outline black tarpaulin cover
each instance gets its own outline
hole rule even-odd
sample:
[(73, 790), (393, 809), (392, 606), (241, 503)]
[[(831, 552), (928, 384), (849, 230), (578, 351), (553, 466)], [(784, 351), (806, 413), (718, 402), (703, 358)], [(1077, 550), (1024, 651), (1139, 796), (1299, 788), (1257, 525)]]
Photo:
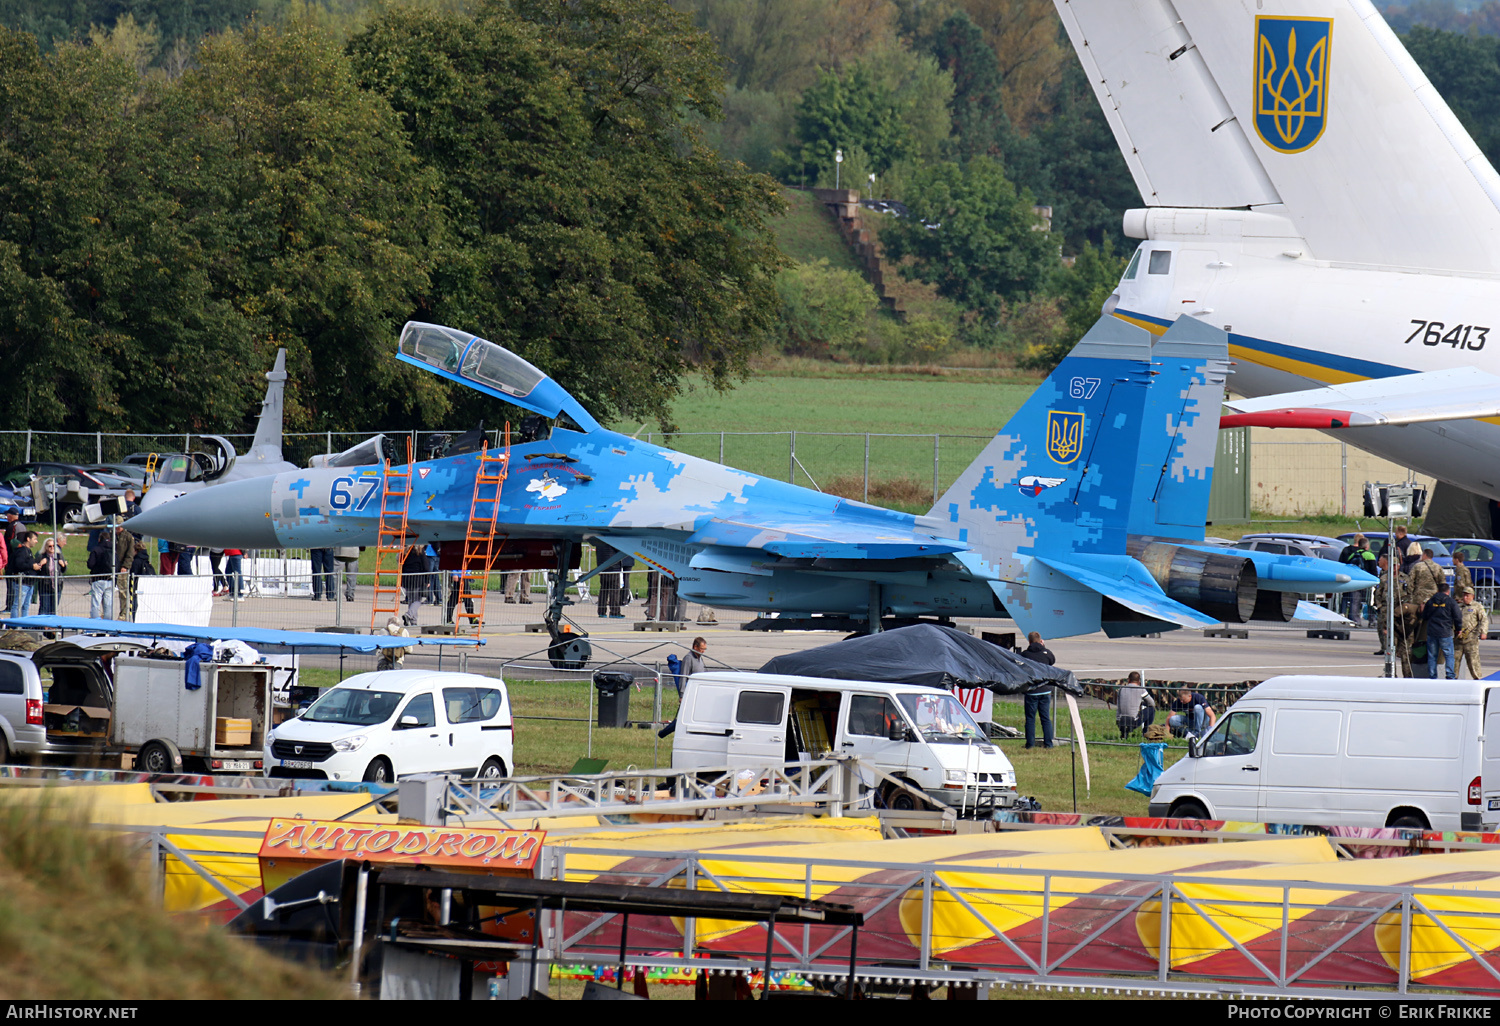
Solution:
[(762, 666), (759, 672), (765, 673), (911, 684), (946, 689), (953, 687), (985, 687), (998, 694), (1014, 694), (1054, 686), (1081, 696), (1084, 692), (1072, 672), (1024, 658), (1004, 648), (954, 629), (933, 624), (920, 624), (837, 642), (800, 652), (775, 657)]

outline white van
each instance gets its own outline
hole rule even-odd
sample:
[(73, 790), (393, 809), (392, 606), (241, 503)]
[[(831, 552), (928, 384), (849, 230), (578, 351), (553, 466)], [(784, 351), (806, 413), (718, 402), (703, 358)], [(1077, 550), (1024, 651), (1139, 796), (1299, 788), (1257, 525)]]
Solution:
[(497, 779), (508, 776), (513, 763), (513, 719), (504, 682), (475, 674), (414, 670), (390, 670), (360, 674), (326, 690), (308, 709), (267, 733), (265, 745), (266, 775), (274, 777), (392, 783), (399, 777), (422, 772), (451, 772), (469, 778)]
[[(710, 769), (815, 759), (832, 752), (855, 754), (950, 806), (1012, 805), (1016, 796), (1015, 771), (1006, 757), (982, 732), (970, 714), (949, 692), (911, 685), (736, 672), (695, 673), (686, 683), (674, 735), (672, 764), (674, 769)], [(909, 792), (886, 784), (886, 804), (893, 809), (913, 809), (921, 802)]]
[[(1191, 744), (1190, 754), (1162, 773), (1153, 789), (1149, 815), (1330, 826), (1409, 827), (1437, 830), (1477, 830), (1500, 819), (1500, 684), (1490, 682), (1306, 676), (1273, 677), (1254, 688), (1230, 708), (1207, 737)], [(1496, 740), (1486, 760), (1484, 735)]]

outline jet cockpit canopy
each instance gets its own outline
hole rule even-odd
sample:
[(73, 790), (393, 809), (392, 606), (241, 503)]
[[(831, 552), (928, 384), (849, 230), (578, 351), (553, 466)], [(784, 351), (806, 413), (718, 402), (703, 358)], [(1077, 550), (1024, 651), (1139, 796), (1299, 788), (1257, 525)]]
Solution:
[(398, 348), (399, 359), (550, 418), (565, 413), (585, 431), (597, 430), (600, 426), (563, 388), (523, 358), (498, 345), (463, 331), (440, 325), (411, 321), (404, 326)]

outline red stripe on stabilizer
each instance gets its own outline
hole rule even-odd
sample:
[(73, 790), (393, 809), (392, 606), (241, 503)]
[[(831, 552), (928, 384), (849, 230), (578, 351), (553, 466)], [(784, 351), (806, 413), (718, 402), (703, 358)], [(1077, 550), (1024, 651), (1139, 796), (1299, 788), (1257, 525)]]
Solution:
[(1352, 419), (1352, 414), (1346, 411), (1311, 408), (1288, 408), (1256, 413), (1237, 414), (1221, 417), (1220, 428), (1257, 426), (1275, 428), (1308, 428), (1319, 429), (1348, 427)]

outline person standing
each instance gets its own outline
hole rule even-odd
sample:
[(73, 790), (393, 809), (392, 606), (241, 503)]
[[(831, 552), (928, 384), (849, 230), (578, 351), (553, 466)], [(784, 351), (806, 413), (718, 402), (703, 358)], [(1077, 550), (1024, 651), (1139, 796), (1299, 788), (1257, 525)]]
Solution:
[(36, 564), (38, 579), (37, 593), (39, 598), (38, 609), (39, 615), (56, 615), (67, 563), (55, 538), (50, 537), (44, 542)]
[(159, 571), (161, 575), (176, 575), (177, 545), (165, 539), (158, 539)]
[(1393, 542), (1397, 555), (1401, 562), (1401, 570), (1409, 574), (1413, 566), (1421, 557), (1421, 548), (1415, 541), (1408, 538), (1408, 532), (1405, 525), (1398, 525), (1395, 530), (1395, 538)]
[(1460, 600), (1464, 590), (1473, 588), (1472, 576), (1461, 548), (1455, 548), (1452, 554), (1452, 569), (1454, 577), (1451, 587), (1451, 593)]
[(23, 534), (19, 519), (19, 512), (13, 508), (8, 512), (4, 531), (3, 544), (5, 551), (5, 575), (7, 587), (5, 599), (5, 609), (9, 609), (15, 604), (17, 592), (20, 586), (20, 578), (13, 565), (13, 557)]
[(457, 605), (461, 596), (467, 614), (471, 616), (475, 613), (473, 599), (466, 595), (462, 595), (462, 589), (465, 571), (455, 570), (449, 573), (449, 583), (444, 622), (450, 624), (454, 622)]
[(225, 564), (225, 576), (228, 592), (231, 596), (232, 601), (244, 601), (244, 591), (242, 569), (243, 550), (237, 549), (224, 549)]
[(311, 573), (312, 577), (312, 601), (321, 601), (325, 593), (330, 601), (334, 600), (333, 563), (333, 548), (315, 548), (310, 550)]
[(1476, 602), (1474, 588), (1468, 587), (1461, 591), (1459, 595), (1462, 619), (1457, 636), (1458, 651), (1468, 668), (1471, 678), (1475, 680), (1484, 679), (1479, 653), (1479, 642), (1487, 638), (1489, 629), (1489, 615), (1483, 604)]
[[(1041, 722), (1044, 748), (1055, 748), (1054, 725), (1052, 715), (1052, 690), (1049, 686), (1040, 690), (1027, 692), (1024, 696), (1025, 736), (1027, 750), (1035, 747), (1036, 722), (1039, 718)], [(1028, 647), (1018, 653), (1025, 658), (1048, 665), (1055, 665), (1055, 656), (1045, 645), (1039, 632), (1033, 631), (1028, 634)]]
[[(342, 586), (345, 601), (352, 602), (355, 598), (356, 579), (361, 550), (358, 546), (345, 546), (333, 550), (335, 570), (335, 586)], [(336, 595), (331, 591), (328, 596), (332, 600)]]
[(1436, 679), (1436, 662), (1439, 651), (1443, 653), (1446, 679), (1451, 680), (1455, 679), (1454, 635), (1462, 617), (1457, 603), (1449, 593), (1446, 579), (1439, 585), (1438, 592), (1424, 604), (1421, 615), (1426, 627), (1427, 663), (1429, 678)]
[(209, 558), (213, 582), (212, 598), (229, 594), (228, 579), (223, 570), (224, 549), (209, 548)]
[(29, 609), (35, 589), (35, 572), (36, 560), (31, 547), (35, 545), (38, 535), (34, 532), (18, 532), (16, 537), (18, 544), (10, 550), (8, 557), (8, 570), (15, 579), (14, 597), (8, 613), (12, 618), (29, 615)]
[(401, 563), (401, 578), (407, 610), (403, 618), (403, 624), (408, 627), (417, 625), (419, 618), (419, 612), (426, 590), (426, 559), (423, 545), (413, 545), (406, 550)]
[(138, 578), (155, 574), (149, 551), (144, 541), (134, 540), (133, 553), (130, 560), (128, 573), (129, 581), (128, 602), (129, 618), (134, 621), (138, 608)]
[(424, 547), (424, 568), (425, 572), (424, 583), (425, 603), (438, 606), (442, 601), (440, 594), (440, 557), (438, 551), (431, 543)]
[(111, 563), (111, 537), (115, 532), (107, 527), (92, 529), (88, 535), (86, 568), (90, 577), (90, 615), (92, 619), (113, 618), (113, 588), (112, 579), (114, 568)]
[[(1357, 534), (1353, 540), (1352, 547), (1341, 561), (1359, 570), (1373, 573), (1372, 568), (1375, 562), (1375, 556), (1370, 552), (1367, 538), (1362, 534)], [(1363, 619), (1366, 592), (1356, 591), (1345, 594), (1345, 615), (1357, 623)]]
[(706, 653), (706, 639), (700, 636), (693, 639), (690, 651), (684, 659), (682, 665), (681, 682), (685, 685), (686, 680), (694, 674), (703, 672), (707, 669), (704, 657)]
[(1414, 564), (1409, 573), (1412, 596), (1411, 600), (1420, 606), (1424, 606), (1440, 590), (1439, 585), (1446, 583), (1446, 577), (1441, 566), (1434, 561), (1432, 548), (1422, 550), (1421, 558)]
[(194, 576), (194, 570), (193, 565), (197, 550), (194, 546), (179, 546), (177, 557), (175, 574), (179, 576)]
[[(621, 609), (621, 595), (624, 585), (624, 579), (618, 562), (612, 567), (597, 575), (597, 615), (601, 618), (624, 618)], [(596, 565), (604, 563), (618, 555), (618, 550), (602, 542), (595, 541)]]

